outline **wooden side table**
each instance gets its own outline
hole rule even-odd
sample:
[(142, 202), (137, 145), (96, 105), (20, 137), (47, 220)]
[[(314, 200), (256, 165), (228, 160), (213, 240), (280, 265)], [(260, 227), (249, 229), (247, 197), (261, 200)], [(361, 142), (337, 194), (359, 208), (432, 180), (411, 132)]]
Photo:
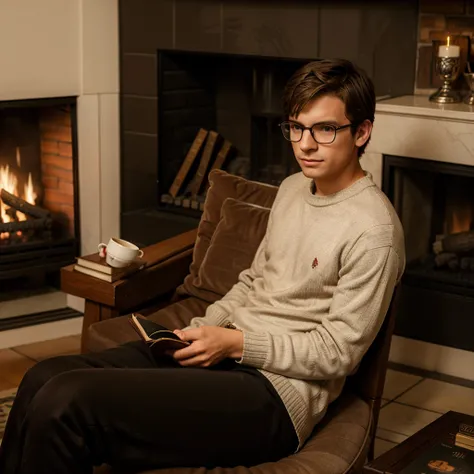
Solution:
[(436, 420), (401, 443), (366, 465), (364, 467), (364, 474), (397, 474), (420, 455), (424, 451), (429, 448), (442, 441), (454, 443), (454, 437), (457, 432), (460, 423), (474, 424), (474, 417), (469, 415), (453, 411), (449, 411)]
[(166, 297), (171, 292), (180, 284), (188, 273), (192, 258), (193, 249), (197, 234), (197, 229), (195, 229), (155, 244), (144, 248), (145, 268), (123, 279), (110, 283), (73, 270), (74, 265), (61, 268), (61, 290), (66, 293), (80, 297), (85, 299), (85, 309), (82, 332), (82, 351), (85, 352), (85, 340), (84, 336), (89, 326), (94, 323), (116, 317), (128, 313), (144, 303), (160, 296)]

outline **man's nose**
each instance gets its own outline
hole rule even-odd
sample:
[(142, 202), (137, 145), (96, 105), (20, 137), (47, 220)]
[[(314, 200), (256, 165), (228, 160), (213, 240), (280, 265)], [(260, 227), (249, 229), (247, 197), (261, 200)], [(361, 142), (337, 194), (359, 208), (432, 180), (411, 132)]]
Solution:
[(318, 144), (314, 139), (310, 131), (311, 130), (305, 129), (303, 133), (302, 137), (299, 143), (300, 143), (300, 148), (302, 151), (306, 151), (313, 150), (318, 148)]

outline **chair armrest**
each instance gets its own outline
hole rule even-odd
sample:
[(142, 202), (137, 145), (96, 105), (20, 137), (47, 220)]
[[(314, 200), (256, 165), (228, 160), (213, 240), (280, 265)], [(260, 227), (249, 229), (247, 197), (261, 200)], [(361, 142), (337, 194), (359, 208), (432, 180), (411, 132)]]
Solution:
[[(142, 249), (144, 253), (144, 259), (146, 263), (146, 268), (148, 268), (161, 263), (170, 258), (182, 252), (193, 248), (197, 237), (197, 228), (168, 239), (146, 247)], [(133, 275), (127, 279), (133, 278)]]
[(111, 283), (74, 271), (74, 265), (70, 265), (61, 269), (61, 287), (62, 291), (111, 308), (121, 313), (138, 306), (161, 295), (165, 295), (181, 284), (189, 270), (189, 266), (192, 260), (192, 253), (197, 234), (197, 228), (188, 232), (144, 248), (144, 259), (146, 263), (145, 268), (123, 279)]

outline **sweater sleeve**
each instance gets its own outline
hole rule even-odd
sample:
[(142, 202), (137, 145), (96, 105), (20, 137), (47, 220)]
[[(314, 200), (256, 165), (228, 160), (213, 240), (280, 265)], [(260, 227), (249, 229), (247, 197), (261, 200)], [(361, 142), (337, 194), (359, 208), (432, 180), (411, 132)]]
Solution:
[(186, 329), (198, 327), (206, 325), (221, 326), (230, 316), (234, 309), (244, 305), (247, 299), (247, 295), (253, 284), (254, 280), (262, 275), (262, 271), (266, 258), (266, 243), (267, 239), (265, 235), (258, 248), (251, 266), (239, 274), (238, 281), (223, 298), (210, 305), (207, 309), (204, 317), (196, 317), (191, 320), (190, 324)]
[(244, 331), (244, 345), (242, 363), (271, 372), (293, 378), (311, 380), (327, 380), (346, 376), (354, 370), (373, 341), (381, 326), (386, 313), (396, 284), (401, 275), (404, 263), (391, 244), (391, 226), (379, 226), (372, 231), (367, 231), (354, 246), (340, 268), (338, 284), (335, 290), (329, 312), (318, 324), (314, 330), (307, 332), (273, 335), (269, 333), (256, 333)]

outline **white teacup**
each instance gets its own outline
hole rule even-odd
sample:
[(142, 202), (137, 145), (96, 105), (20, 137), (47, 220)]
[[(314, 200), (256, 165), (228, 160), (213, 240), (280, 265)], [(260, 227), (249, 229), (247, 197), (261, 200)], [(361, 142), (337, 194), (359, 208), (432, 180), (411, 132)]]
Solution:
[(103, 243), (98, 245), (99, 252), (105, 248), (106, 250), (106, 260), (107, 264), (113, 267), (118, 268), (128, 267), (137, 257), (142, 257), (144, 252), (137, 247), (137, 246), (125, 240), (116, 238), (111, 238), (107, 245)]

